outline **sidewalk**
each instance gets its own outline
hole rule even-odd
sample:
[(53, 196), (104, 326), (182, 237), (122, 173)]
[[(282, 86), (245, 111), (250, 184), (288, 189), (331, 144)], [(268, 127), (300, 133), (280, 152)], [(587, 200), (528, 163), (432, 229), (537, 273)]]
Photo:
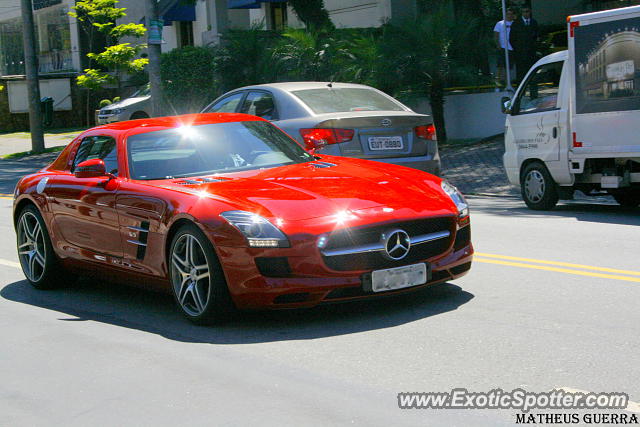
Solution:
[[(29, 132), (18, 132), (17, 133), (5, 134), (0, 134), (0, 157), (11, 154), (29, 151), (31, 150), (31, 137)], [(72, 132), (56, 133), (45, 133), (45, 148), (49, 148), (66, 145), (74, 139), (81, 131), (70, 131)]]
[(463, 194), (485, 194), (505, 196), (519, 196), (519, 189), (509, 183), (503, 167), (502, 158), (504, 151), (504, 138), (502, 134), (489, 140), (460, 144), (453, 143), (444, 145), (440, 148), (443, 176), (460, 189)]

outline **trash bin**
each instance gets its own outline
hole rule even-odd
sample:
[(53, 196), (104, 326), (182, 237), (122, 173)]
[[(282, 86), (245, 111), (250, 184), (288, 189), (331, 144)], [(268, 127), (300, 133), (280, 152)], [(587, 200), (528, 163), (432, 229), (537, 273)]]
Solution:
[(54, 102), (53, 98), (49, 97), (43, 97), (41, 100), (41, 109), (43, 121), (44, 126), (51, 126), (53, 119), (53, 106)]

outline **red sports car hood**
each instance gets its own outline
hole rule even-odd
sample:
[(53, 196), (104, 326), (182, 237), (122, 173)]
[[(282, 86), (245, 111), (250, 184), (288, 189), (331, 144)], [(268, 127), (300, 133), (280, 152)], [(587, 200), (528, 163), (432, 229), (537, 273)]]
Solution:
[(449, 197), (442, 191), (439, 178), (420, 171), (374, 162), (324, 156), (322, 161), (223, 175), (219, 177), (221, 181), (198, 184), (188, 184), (201, 179), (175, 180), (169, 186), (183, 191), (198, 192), (200, 198), (204, 195), (222, 201), (238, 210), (254, 212), (268, 218), (279, 218), (289, 221), (293, 221), (330, 216), (346, 211), (358, 211), (379, 207), (410, 209), (415, 214), (431, 214), (438, 215), (456, 213), (455, 206)]

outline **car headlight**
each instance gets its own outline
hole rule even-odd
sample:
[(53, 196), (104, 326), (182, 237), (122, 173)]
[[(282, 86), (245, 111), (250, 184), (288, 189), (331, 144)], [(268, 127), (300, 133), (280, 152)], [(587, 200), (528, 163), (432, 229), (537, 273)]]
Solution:
[(461, 192), (454, 186), (444, 179), (441, 183), (441, 186), (443, 190), (452, 200), (456, 206), (458, 211), (458, 215), (460, 219), (469, 216), (469, 209), (465, 199)]
[(259, 215), (250, 212), (237, 210), (235, 211), (227, 211), (220, 214), (220, 215), (243, 234), (247, 240), (250, 247), (266, 248), (275, 247), (290, 247), (289, 242), (285, 234), (267, 220)]
[(122, 108), (111, 109), (111, 114), (116, 115), (118, 115), (122, 113), (122, 112), (126, 109)]

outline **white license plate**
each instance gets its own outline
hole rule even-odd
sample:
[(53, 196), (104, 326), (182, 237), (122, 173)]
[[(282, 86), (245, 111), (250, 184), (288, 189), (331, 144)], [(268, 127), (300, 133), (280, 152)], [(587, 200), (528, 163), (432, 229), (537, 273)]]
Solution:
[(394, 150), (403, 149), (403, 141), (402, 137), (398, 136), (391, 136), (389, 137), (369, 137), (368, 142), (370, 150)]
[(425, 263), (411, 265), (387, 269), (373, 271), (371, 276), (373, 292), (380, 292), (404, 288), (418, 285), (426, 283), (428, 279), (427, 266)]

